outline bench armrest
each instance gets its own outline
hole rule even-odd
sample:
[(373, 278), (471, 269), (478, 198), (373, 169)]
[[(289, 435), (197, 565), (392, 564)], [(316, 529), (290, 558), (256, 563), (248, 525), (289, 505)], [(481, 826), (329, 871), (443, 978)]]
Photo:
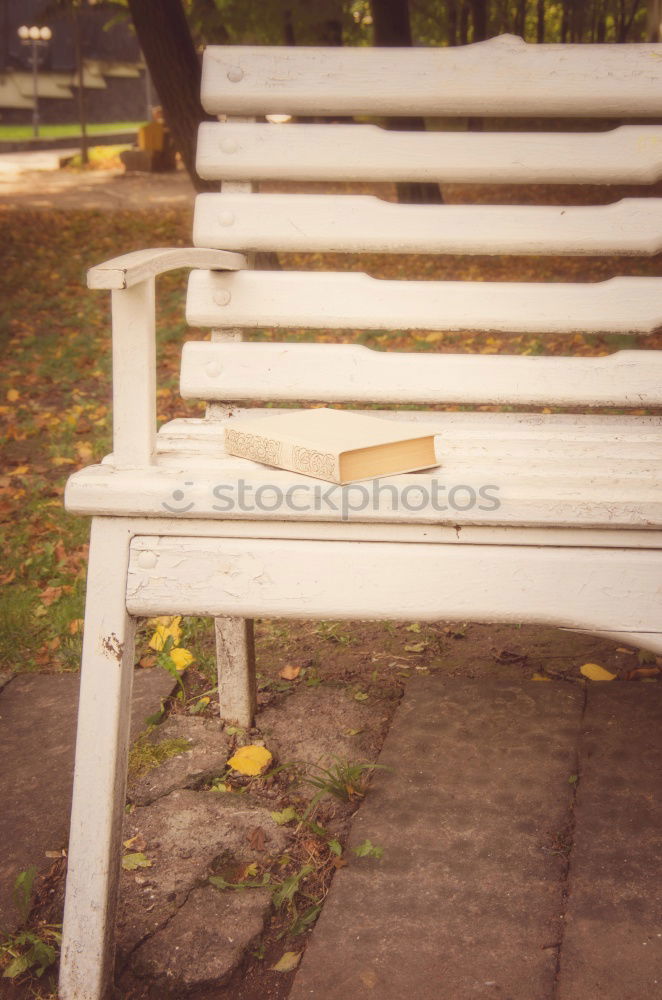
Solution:
[(112, 308), (113, 396), (113, 447), (116, 468), (144, 468), (154, 463), (156, 428), (155, 341), (155, 277), (161, 273), (183, 267), (217, 270), (238, 270), (247, 266), (246, 258), (240, 253), (201, 248), (159, 248), (133, 252), (110, 260), (88, 270), (88, 288), (111, 290)]
[(87, 284), (90, 289), (120, 290), (129, 288), (145, 280), (167, 271), (185, 267), (213, 270), (239, 270), (247, 266), (246, 258), (240, 253), (214, 249), (198, 248), (156, 248), (132, 252), (109, 260), (88, 270), (87, 275)]

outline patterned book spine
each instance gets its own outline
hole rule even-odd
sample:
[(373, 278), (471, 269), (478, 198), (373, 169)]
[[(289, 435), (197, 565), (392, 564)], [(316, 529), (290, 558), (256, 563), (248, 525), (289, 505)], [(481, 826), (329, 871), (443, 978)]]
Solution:
[(226, 451), (232, 455), (332, 482), (339, 482), (338, 458), (333, 453), (323, 452), (300, 445), (252, 433), (226, 428), (225, 433)]

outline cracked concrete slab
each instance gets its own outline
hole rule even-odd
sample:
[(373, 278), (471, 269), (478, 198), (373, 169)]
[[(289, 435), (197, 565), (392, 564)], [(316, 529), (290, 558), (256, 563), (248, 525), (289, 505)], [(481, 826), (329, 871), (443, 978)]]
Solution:
[(569, 894), (556, 1000), (640, 1000), (662, 996), (662, 881), (659, 874), (662, 857), (662, 689), (656, 684), (603, 684), (589, 686), (580, 757), (580, 775), (575, 812), (575, 831), (570, 865)]
[(164, 761), (160, 765), (129, 779), (127, 798), (136, 805), (146, 805), (178, 788), (196, 788), (222, 774), (230, 754), (230, 739), (224, 732), (220, 719), (207, 719), (176, 715), (171, 715), (151, 733), (149, 739), (156, 745), (171, 740), (186, 740), (191, 747)]
[[(240, 794), (205, 791), (177, 790), (145, 807), (136, 808), (125, 820), (124, 839), (140, 838), (129, 850), (143, 852), (151, 863), (150, 867), (122, 872), (117, 933), (117, 947), (120, 966), (133, 966), (133, 953), (140, 943), (164, 927), (186, 901), (192, 889), (204, 884), (217, 864), (258, 861), (283, 852), (289, 842), (290, 833), (275, 823), (268, 809), (251, 803)], [(262, 853), (251, 846), (251, 836), (258, 827), (264, 834), (265, 849)], [(170, 931), (161, 933), (161, 940), (172, 949), (178, 942)]]
[(568, 684), (474, 680), (431, 676), (410, 681), (379, 760), (390, 769), (377, 772), (367, 798), (353, 822), (349, 851), (367, 839), (384, 850), (382, 858), (356, 858), (338, 872), (290, 993), (291, 1000), (401, 999), (409, 995), (419, 1000), (466, 1000), (496, 996), (510, 1000), (548, 1000), (554, 987), (566, 860), (558, 841), (567, 824), (573, 797), (573, 784), (584, 692)]
[[(3, 846), (0, 862), (0, 930), (13, 931), (17, 925), (19, 917), (13, 902), (13, 884), (18, 873), (34, 863), (39, 872), (46, 871), (54, 861), (45, 857), (45, 852), (59, 850), (67, 844), (72, 782), (79, 679), (78, 673), (61, 674), (24, 674), (16, 677), (0, 691), (0, 785), (3, 790), (3, 807), (0, 811), (0, 842)], [(161, 699), (169, 695), (173, 686), (172, 676), (159, 668), (135, 671), (132, 711), (132, 738), (144, 727), (146, 717), (158, 710)]]
[(222, 892), (208, 885), (194, 889), (164, 929), (154, 934), (135, 953), (132, 963), (132, 971), (136, 977), (148, 979), (152, 988), (159, 991), (159, 996), (170, 995), (181, 997), (182, 991), (211, 986), (219, 988), (225, 984), (242, 961), (245, 953), (256, 941), (262, 932), (265, 920), (270, 908), (270, 893), (264, 889), (239, 892)]

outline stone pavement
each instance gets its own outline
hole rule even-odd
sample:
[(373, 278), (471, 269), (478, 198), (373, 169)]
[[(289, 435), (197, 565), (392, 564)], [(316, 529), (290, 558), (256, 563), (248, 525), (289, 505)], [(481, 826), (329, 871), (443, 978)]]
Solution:
[(165, 209), (169, 207), (192, 207), (195, 192), (186, 172), (181, 169), (174, 173), (158, 174), (126, 173), (122, 170), (105, 170), (75, 171), (58, 169), (60, 158), (78, 150), (47, 151), (0, 154), (0, 210), (15, 209), (97, 210), (114, 211), (137, 209)]
[[(13, 902), (13, 886), (16, 875), (34, 864), (40, 873), (46, 871), (54, 862), (45, 856), (45, 851), (58, 851), (67, 844), (79, 678), (78, 673), (62, 674), (22, 674), (6, 683), (0, 692), (0, 786), (2, 793), (0, 816), (0, 932), (12, 932), (17, 925), (18, 915)], [(159, 668), (136, 671), (132, 715), (132, 739), (144, 726), (144, 720), (159, 709), (160, 700), (173, 690), (172, 676)]]
[(502, 1000), (644, 1000), (662, 997), (662, 689), (656, 684), (589, 684), (585, 692), (573, 684), (448, 679), (433, 675), (410, 682), (379, 760), (391, 770), (377, 772), (367, 799), (355, 818), (349, 846), (356, 847), (368, 839), (383, 849), (383, 858), (359, 857), (338, 872), (290, 993), (290, 1000), (470, 1000), (493, 997)]

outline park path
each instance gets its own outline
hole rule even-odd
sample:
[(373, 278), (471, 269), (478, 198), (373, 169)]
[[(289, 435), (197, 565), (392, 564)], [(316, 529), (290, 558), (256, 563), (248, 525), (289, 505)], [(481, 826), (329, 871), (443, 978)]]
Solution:
[(431, 675), (410, 681), (384, 746), (374, 784), (352, 827), (350, 849), (369, 842), (383, 851), (381, 858), (359, 857), (337, 873), (290, 993), (290, 1000), (480, 1000), (653, 1000), (662, 996), (662, 739), (662, 689), (656, 684), (589, 684), (489, 681)]
[(125, 173), (121, 170), (101, 170), (75, 171), (58, 169), (61, 157), (73, 154), (77, 150), (54, 150), (50, 151), (0, 154), (0, 210), (89, 210), (112, 211), (143, 209), (163, 209), (171, 207), (192, 207), (195, 192), (187, 174), (182, 170), (167, 174)]

